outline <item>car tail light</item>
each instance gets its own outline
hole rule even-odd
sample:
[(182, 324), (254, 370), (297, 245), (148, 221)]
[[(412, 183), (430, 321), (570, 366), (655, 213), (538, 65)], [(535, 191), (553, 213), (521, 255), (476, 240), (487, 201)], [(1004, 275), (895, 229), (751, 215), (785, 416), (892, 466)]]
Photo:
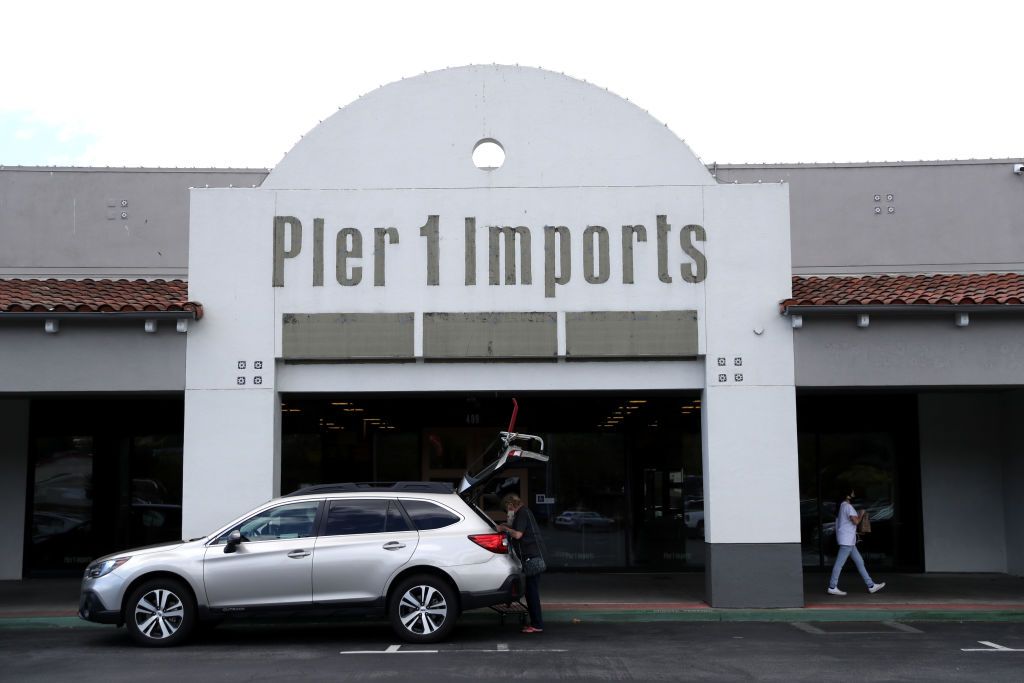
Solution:
[(468, 535), (469, 539), (478, 545), (494, 553), (501, 554), (508, 554), (508, 542), (506, 536), (501, 533), (492, 533), (488, 534)]

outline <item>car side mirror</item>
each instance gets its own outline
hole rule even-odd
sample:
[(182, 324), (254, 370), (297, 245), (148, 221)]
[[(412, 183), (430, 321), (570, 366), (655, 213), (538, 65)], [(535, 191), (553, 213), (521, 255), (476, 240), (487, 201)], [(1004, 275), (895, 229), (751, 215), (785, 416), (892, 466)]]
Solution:
[(242, 542), (243, 538), (239, 530), (237, 529), (230, 532), (224, 549), (224, 553), (232, 553), (236, 552), (237, 546)]

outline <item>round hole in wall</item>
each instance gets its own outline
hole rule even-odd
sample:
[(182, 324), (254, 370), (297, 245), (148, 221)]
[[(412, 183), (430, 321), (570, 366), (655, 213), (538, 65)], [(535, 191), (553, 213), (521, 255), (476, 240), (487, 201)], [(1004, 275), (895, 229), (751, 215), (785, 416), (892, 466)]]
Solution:
[(501, 167), (505, 159), (505, 152), (503, 147), (497, 140), (490, 138), (484, 138), (477, 142), (473, 148), (472, 157), (473, 163), (478, 169), (486, 171), (491, 171)]

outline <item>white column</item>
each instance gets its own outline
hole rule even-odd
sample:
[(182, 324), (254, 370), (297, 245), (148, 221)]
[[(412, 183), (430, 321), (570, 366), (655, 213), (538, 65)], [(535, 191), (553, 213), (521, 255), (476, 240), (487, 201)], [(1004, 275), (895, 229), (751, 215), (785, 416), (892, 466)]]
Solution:
[(185, 391), (185, 427), (183, 469), (182, 533), (185, 538), (204, 536), (247, 510), (280, 494), (280, 404), (275, 390), (224, 391), (199, 389)]
[(800, 543), (799, 494), (795, 394), (793, 386), (751, 386), (747, 387), (709, 387), (704, 391), (702, 405), (702, 427), (705, 500), (705, 541), (714, 544), (743, 544)]
[(780, 315), (778, 304), (791, 294), (788, 188), (783, 184), (731, 185), (705, 188), (705, 214), (709, 271), (706, 287), (706, 380), (702, 409), (702, 421), (705, 506), (706, 580), (708, 599), (715, 607), (787, 607), (803, 605), (799, 512), (799, 486), (793, 344), (791, 322)]
[(280, 494), (280, 406), (276, 388), (275, 335), (275, 310), (272, 286), (274, 194), (250, 189), (205, 189), (192, 191), (189, 254), (189, 299), (202, 304), (205, 316), (188, 327), (187, 338), (183, 470), (183, 534), (186, 538), (205, 535), (256, 505)]

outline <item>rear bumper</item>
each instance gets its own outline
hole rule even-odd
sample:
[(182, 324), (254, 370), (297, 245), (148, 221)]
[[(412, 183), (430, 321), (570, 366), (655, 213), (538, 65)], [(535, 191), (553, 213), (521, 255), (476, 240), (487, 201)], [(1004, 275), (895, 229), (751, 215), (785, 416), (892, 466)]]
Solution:
[(121, 616), (119, 610), (111, 610), (106, 608), (102, 601), (96, 593), (91, 591), (84, 591), (81, 595), (78, 616), (84, 620), (104, 624), (115, 624), (120, 625), (121, 621)]
[(521, 572), (509, 576), (498, 590), (494, 591), (472, 592), (460, 592), (460, 603), (463, 611), (518, 601), (524, 595), (524, 587), (525, 577)]

